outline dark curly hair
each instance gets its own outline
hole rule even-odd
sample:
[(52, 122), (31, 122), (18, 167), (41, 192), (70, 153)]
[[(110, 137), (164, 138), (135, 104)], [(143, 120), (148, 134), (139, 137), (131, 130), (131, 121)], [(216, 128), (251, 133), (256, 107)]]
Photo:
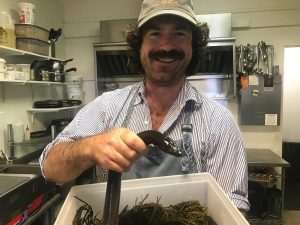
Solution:
[[(192, 31), (192, 50), (193, 48), (192, 58), (186, 70), (186, 75), (189, 76), (196, 73), (201, 61), (202, 56), (204, 53), (204, 49), (208, 42), (209, 38), (209, 29), (206, 22), (198, 25), (197, 26), (191, 25)], [(129, 64), (128, 66), (134, 71), (138, 73), (145, 74), (144, 70), (141, 63), (140, 56), (140, 51), (143, 39), (143, 26), (139, 30), (136, 26), (127, 31), (126, 39), (128, 44)]]

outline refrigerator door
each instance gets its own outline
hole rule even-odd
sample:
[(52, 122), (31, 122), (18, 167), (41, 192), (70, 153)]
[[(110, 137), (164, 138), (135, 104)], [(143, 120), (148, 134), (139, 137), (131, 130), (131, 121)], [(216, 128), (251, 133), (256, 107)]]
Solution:
[(299, 105), (300, 93), (300, 71), (299, 67), (300, 51), (300, 46), (295, 47), (286, 47), (284, 50), (284, 65), (283, 88), (283, 114), (282, 118), (283, 120), (282, 125), (283, 137), (283, 141), (290, 142), (300, 142), (300, 109)]

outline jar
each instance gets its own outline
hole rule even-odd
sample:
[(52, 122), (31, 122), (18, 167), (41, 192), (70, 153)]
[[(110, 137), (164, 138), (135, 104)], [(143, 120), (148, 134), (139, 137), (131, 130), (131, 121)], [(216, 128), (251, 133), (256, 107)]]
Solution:
[(4, 74), (7, 69), (6, 64), (6, 63), (5, 59), (1, 58), (0, 59), (0, 80), (4, 80)]
[[(30, 79), (30, 64), (16, 64), (16, 70), (17, 72), (21, 72), (23, 74), (21, 75), (23, 80), (29, 81)], [(15, 75), (15, 78), (17, 81), (16, 77)]]
[(10, 15), (6, 12), (0, 12), (0, 45), (1, 45), (12, 48), (16, 48), (16, 44), (15, 27), (13, 21)]

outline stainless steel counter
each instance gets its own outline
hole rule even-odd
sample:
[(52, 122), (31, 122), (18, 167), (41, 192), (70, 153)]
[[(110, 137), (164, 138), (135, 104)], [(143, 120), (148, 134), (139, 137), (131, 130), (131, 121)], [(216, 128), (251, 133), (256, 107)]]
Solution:
[(248, 166), (260, 166), (279, 167), (288, 167), (291, 165), (281, 157), (269, 149), (263, 149), (249, 148), (247, 149), (246, 150), (247, 156)]
[[(282, 225), (283, 223), (282, 216), (283, 210), (285, 187), (285, 169), (291, 165), (280, 156), (275, 153), (269, 149), (262, 149), (250, 148), (246, 149), (248, 165), (249, 169), (251, 168), (255, 168), (249, 175), (249, 181), (261, 184), (261, 187), (264, 187), (266, 192), (267, 188), (270, 187), (274, 188), (279, 182), (281, 186), (280, 188), (281, 190), (276, 193), (281, 193), (280, 196), (265, 195), (269, 202), (267, 207), (267, 212), (262, 218), (262, 213), (260, 216), (255, 210), (251, 212), (250, 208), (250, 214), (247, 218), (250, 224), (256, 225), (269, 224), (275, 224)], [(249, 191), (249, 200), (252, 207), (260, 206), (262, 202), (258, 203), (255, 199), (255, 189)], [(275, 167), (282, 170), (275, 172)], [(252, 197), (250, 197), (250, 193), (252, 193)], [(252, 198), (253, 202), (250, 201)]]

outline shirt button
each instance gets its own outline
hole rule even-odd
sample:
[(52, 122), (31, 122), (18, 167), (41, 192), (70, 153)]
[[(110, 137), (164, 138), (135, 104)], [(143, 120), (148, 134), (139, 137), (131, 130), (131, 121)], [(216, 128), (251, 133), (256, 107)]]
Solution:
[(144, 122), (147, 126), (148, 122), (148, 121), (144, 121)]

